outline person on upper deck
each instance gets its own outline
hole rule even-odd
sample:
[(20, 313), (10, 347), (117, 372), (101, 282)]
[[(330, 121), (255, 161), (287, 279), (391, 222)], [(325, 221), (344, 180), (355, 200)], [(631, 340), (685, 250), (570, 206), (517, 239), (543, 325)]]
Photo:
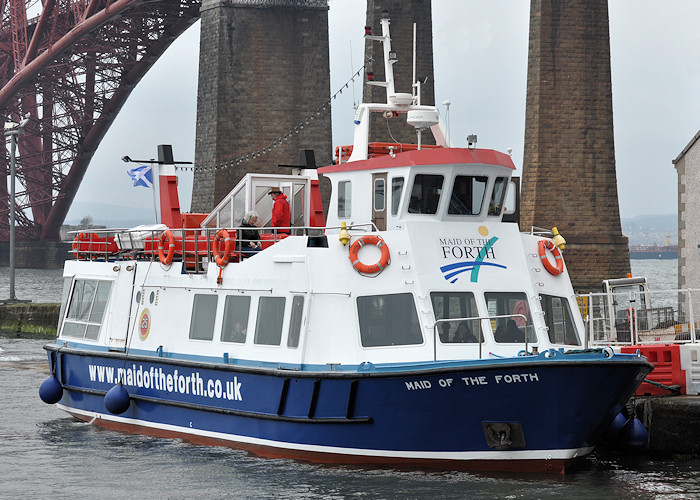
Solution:
[(241, 225), (242, 229), (238, 240), (238, 250), (242, 252), (243, 256), (250, 257), (261, 250), (261, 240), (259, 232), (256, 228), (259, 215), (256, 211), (248, 211), (244, 216)]
[(281, 191), (279, 187), (272, 187), (269, 193), (272, 197), (273, 202), (271, 227), (283, 228), (276, 231), (278, 234), (290, 234), (291, 221), (289, 204), (286, 196)]

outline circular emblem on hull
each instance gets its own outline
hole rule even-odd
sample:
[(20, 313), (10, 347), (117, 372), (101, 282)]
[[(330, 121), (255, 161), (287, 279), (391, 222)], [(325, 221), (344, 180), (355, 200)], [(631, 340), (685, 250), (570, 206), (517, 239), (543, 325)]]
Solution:
[(142, 311), (139, 321), (140, 334), (139, 334), (140, 340), (144, 341), (148, 336), (150, 331), (151, 321), (150, 316), (150, 312), (148, 308), (147, 308)]

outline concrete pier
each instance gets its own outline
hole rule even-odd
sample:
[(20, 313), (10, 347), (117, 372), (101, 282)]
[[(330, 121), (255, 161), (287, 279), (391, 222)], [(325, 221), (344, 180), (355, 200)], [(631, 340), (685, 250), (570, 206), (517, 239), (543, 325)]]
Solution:
[(25, 338), (55, 338), (60, 309), (60, 304), (45, 303), (20, 303), (18, 304), (6, 304), (0, 305), (0, 335)]
[(638, 416), (646, 428), (649, 435), (646, 450), (654, 453), (680, 455), (700, 454), (700, 400), (700, 396), (657, 396), (655, 397), (636, 397), (635, 402), (635, 408)]
[[(45, 269), (56, 269), (63, 268), (65, 260), (72, 258), (71, 249), (71, 242), (48, 241), (21, 241), (16, 243), (15, 250), (16, 268)], [(9, 242), (0, 242), (0, 267), (5, 267), (9, 266)]]

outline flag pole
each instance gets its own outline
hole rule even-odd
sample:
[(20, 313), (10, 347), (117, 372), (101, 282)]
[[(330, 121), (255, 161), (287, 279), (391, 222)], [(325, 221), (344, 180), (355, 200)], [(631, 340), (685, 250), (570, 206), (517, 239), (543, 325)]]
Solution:
[(159, 187), (159, 171), (157, 162), (151, 159), (151, 166), (154, 171), (152, 187), (153, 191), (153, 200), (154, 210), (155, 222), (157, 225), (159, 221), (158, 219), (158, 215), (156, 195), (156, 183)]

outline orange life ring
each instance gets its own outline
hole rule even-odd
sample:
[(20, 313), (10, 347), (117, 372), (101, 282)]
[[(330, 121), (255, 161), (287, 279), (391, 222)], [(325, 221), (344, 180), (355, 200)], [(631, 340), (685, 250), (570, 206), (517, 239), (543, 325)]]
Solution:
[(83, 235), (86, 233), (78, 233), (75, 237), (72, 244), (72, 248), (74, 257), (79, 260), (81, 260), (84, 258), (81, 256), (80, 243), (82, 240), (83, 242)]
[(216, 241), (216, 245), (217, 251), (219, 247), (219, 243), (222, 239), (224, 242), (224, 249), (223, 254), (220, 252), (218, 252), (215, 258), (215, 262), (217, 266), (221, 267), (225, 267), (228, 263), (230, 258), (230, 237), (228, 231), (224, 229), (222, 229), (217, 232), (215, 239)]
[[(81, 260), (87, 259), (84, 254), (88, 254), (97, 253), (97, 250), (93, 250), (93, 242), (96, 242), (100, 237), (95, 233), (86, 233), (82, 232), (77, 234), (73, 241), (72, 246), (73, 253), (76, 259)], [(87, 250), (85, 250), (85, 245), (81, 245), (81, 243), (87, 243)]]
[[(170, 230), (165, 230), (161, 235), (159, 239), (158, 249), (158, 253), (160, 262), (166, 265), (170, 265), (173, 260), (175, 249), (175, 238)], [(168, 252), (166, 257), (164, 252), (164, 248), (166, 237), (168, 240)]]
[[(390, 256), (390, 252), (388, 246), (381, 237), (373, 235), (368, 235), (360, 238), (351, 245), (349, 252), (349, 257), (354, 269), (363, 274), (375, 274), (381, 271), (389, 264)], [(367, 244), (372, 244), (377, 246), (381, 251), (381, 257), (377, 263), (370, 265), (364, 264), (359, 260), (358, 255), (360, 248)]]
[[(559, 249), (551, 240), (540, 240), (538, 244), (539, 254), (540, 258), (545, 269), (551, 274), (555, 276), (562, 274), (564, 270), (563, 258)], [(556, 268), (550, 261), (546, 254), (547, 249), (551, 252), (555, 259)]]

